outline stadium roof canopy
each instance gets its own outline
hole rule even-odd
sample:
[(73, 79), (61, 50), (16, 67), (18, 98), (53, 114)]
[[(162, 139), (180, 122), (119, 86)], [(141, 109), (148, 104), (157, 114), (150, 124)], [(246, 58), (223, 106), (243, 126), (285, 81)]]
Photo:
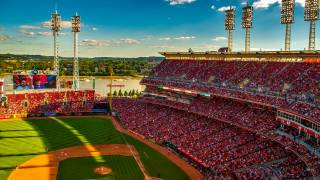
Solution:
[(308, 62), (316, 62), (320, 63), (320, 51), (262, 51), (240, 52), (222, 52), (211, 51), (207, 52), (161, 52), (159, 53), (167, 58), (165, 59), (178, 60), (231, 60), (254, 61), (290, 61), (303, 62), (301, 61)]

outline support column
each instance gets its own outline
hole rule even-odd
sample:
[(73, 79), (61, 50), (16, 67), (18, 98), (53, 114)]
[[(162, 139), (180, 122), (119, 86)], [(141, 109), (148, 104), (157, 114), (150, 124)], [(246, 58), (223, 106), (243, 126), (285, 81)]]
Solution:
[(60, 88), (60, 78), (59, 75), (60, 77), (59, 73), (60, 75), (59, 66), (58, 50), (57, 42), (57, 38), (58, 32), (53, 32), (54, 40), (54, 71), (56, 74), (56, 83), (58, 91)]
[(78, 51), (78, 33), (76, 32), (74, 32), (74, 59), (73, 72), (73, 76), (74, 90), (79, 90), (80, 87), (79, 82), (79, 68)]
[(313, 21), (310, 21), (310, 25), (309, 36), (309, 41), (308, 50), (315, 50), (315, 44), (316, 28), (316, 23), (313, 19)]
[(250, 33), (251, 29), (250, 28), (246, 28), (246, 32), (245, 43), (245, 52), (249, 52), (250, 50), (250, 38), (251, 34)]
[(233, 34), (232, 30), (228, 30), (228, 46), (229, 50), (227, 51), (232, 52), (233, 44)]
[(285, 42), (285, 51), (290, 51), (291, 41), (291, 25), (289, 22), (287, 25), (286, 23), (286, 27)]

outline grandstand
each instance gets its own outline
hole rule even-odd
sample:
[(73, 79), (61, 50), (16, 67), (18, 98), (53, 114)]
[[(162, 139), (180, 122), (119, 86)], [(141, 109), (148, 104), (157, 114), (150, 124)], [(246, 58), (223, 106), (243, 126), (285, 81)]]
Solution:
[[(112, 97), (112, 78), (106, 87), (110, 88), (109, 97), (103, 97), (97, 94), (94, 89), (82, 90), (79, 86), (78, 36), (80, 29), (80, 15), (72, 16), (72, 31), (74, 35), (74, 68), (71, 88), (61, 87), (57, 41), (61, 18), (57, 11), (52, 16), (52, 28), (54, 39), (54, 62), (53, 73), (24, 70), (13, 74), (13, 81), (15, 92), (4, 92), (4, 81), (0, 79), (0, 119), (22, 119), (31, 121), (21, 122), (13, 120), (3, 121), (0, 127), (2, 149), (8, 150), (8, 154), (0, 155), (4, 160), (0, 165), (0, 177), (17, 177), (26, 169), (39, 168), (29, 162), (35, 159), (48, 156), (47, 160), (50, 164), (45, 166), (56, 170), (46, 174), (42, 177), (77, 177), (73, 175), (83, 168), (84, 172), (79, 173), (79, 179), (91, 179), (85, 175), (93, 174), (93, 168), (102, 169), (107, 167), (93, 167), (100, 163), (96, 155), (109, 160), (103, 161), (104, 165), (111, 161), (118, 161), (119, 165), (113, 167), (116, 173), (108, 178), (137, 179), (162, 179), (239, 179), (311, 179), (320, 177), (320, 52), (315, 50), (315, 22), (319, 17), (305, 17), (310, 23), (309, 51), (290, 51), (294, 0), (283, 0), (282, 23), (286, 25), (285, 51), (250, 51), (250, 31), (252, 27), (252, 7), (249, 2), (243, 10), (243, 22), (242, 27), (246, 29), (245, 52), (232, 52), (233, 32), (235, 28), (235, 9), (231, 7), (226, 12), (225, 26), (228, 33), (228, 47), (219, 52), (180, 52), (160, 52), (166, 58), (150, 72), (149, 77), (144, 77), (140, 83), (147, 87), (139, 98), (122, 98)], [(21, 149), (25, 150), (25, 144), (36, 140), (27, 138), (37, 138), (35, 149), (27, 148), (25, 154), (21, 154)], [(68, 152), (74, 157), (87, 157), (81, 160), (68, 157)], [(313, 3), (306, 7), (315, 14)], [(108, 114), (113, 116), (92, 117), (91, 115)], [(109, 155), (124, 156), (122, 150), (126, 150), (125, 155), (131, 158), (117, 157)], [(70, 164), (77, 165), (78, 169), (72, 169)], [(18, 147), (16, 151), (12, 142), (16, 142)], [(36, 157), (23, 157), (30, 155), (40, 155)], [(19, 169), (20, 164), (29, 165)], [(68, 116), (61, 119), (53, 116)], [(113, 71), (110, 66), (109, 70), (112, 77)], [(37, 133), (32, 137), (27, 133)], [(57, 171), (61, 160), (62, 166)], [(8, 160), (10, 167), (5, 166)], [(42, 118), (47, 120), (37, 121)], [(89, 164), (88, 167), (81, 164)]]
[(140, 82), (147, 87), (142, 97), (137, 100), (127, 99), (115, 99), (113, 105), (123, 125), (129, 129), (171, 149), (196, 167), (209, 179), (229, 178), (240, 179), (261, 179), (265, 178), (296, 179), (316, 177), (320, 175), (320, 91), (320, 68), (318, 52), (270, 52), (216, 53), (174, 52), (170, 53), (162, 53), (166, 58), (150, 75)]
[[(147, 87), (139, 99), (124, 98), (116, 98), (112, 99), (113, 114), (118, 118), (122, 125), (132, 133), (163, 146), (191, 164), (196, 168), (208, 179), (298, 179), (319, 177), (320, 173), (320, 80), (320, 74), (319, 51), (307, 51), (305, 52), (249, 52), (237, 53), (233, 52), (223, 53), (213, 52), (202, 53), (192, 52), (184, 53), (180, 52), (162, 53), (166, 58), (160, 65), (156, 66), (149, 76), (144, 78), (140, 83)], [(6, 99), (0, 109), (1, 118), (66, 115), (81, 115), (100, 111), (94, 111), (95, 107), (106, 108), (107, 98), (97, 97), (94, 90), (63, 90), (35, 90), (12, 94), (6, 93)]]
[(92, 112), (94, 104), (94, 95), (95, 95), (93, 90), (88, 90), (84, 91), (77, 91), (45, 92), (32, 92), (20, 94), (7, 94), (7, 101), (1, 106), (0, 113), (3, 117), (21, 117), (51, 115), (62, 115), (79, 114), (87, 112)]

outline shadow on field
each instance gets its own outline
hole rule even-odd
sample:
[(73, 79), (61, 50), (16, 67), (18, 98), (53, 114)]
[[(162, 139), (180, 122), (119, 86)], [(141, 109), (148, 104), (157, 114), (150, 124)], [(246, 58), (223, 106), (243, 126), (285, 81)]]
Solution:
[[(85, 119), (79, 118), (79, 120), (75, 119), (67, 118), (51, 118), (49, 119), (43, 119), (31, 120), (25, 121), (29, 124), (41, 135), (42, 142), (44, 143), (47, 152), (56, 150), (68, 147), (76, 146), (80, 146), (88, 144), (95, 144), (93, 136), (94, 136), (95, 130), (90, 133), (85, 130), (91, 128), (85, 123), (80, 123)], [(89, 158), (95, 163), (95, 159), (92, 157)], [(54, 172), (50, 172), (50, 174), (54, 174)], [(73, 123), (73, 126), (68, 125)], [(61, 180), (64, 179), (59, 176)], [(49, 159), (49, 163), (50, 161), (53, 159)], [(72, 173), (77, 173), (76, 171)], [(93, 123), (95, 122), (90, 122)]]
[[(67, 147), (78, 146), (82, 146), (88, 144), (99, 144), (122, 143), (120, 136), (117, 133), (114, 128), (110, 127), (110, 125), (106, 125), (106, 121), (102, 119), (96, 121), (89, 118), (78, 118), (80, 119), (72, 118), (46, 118), (42, 119), (38, 119), (22, 121), (13, 121), (4, 123), (5, 126), (0, 126), (0, 179), (6, 179), (15, 168), (20, 164), (35, 157), (35, 156)], [(94, 157), (90, 157), (92, 163), (98, 162)], [(33, 167), (18, 167), (21, 168), (35, 168)], [(54, 174), (51, 170), (49, 174)], [(54, 159), (49, 159), (49, 163), (51, 161)], [(99, 121), (103, 122), (105, 123), (99, 123)]]
[(47, 149), (45, 150), (48, 151), (52, 151), (67, 147), (79, 145), (84, 145), (78, 137), (79, 135), (75, 134), (73, 129), (69, 128), (65, 126), (63, 120), (61, 120), (57, 118), (51, 118), (49, 119), (45, 119), (29, 120), (25, 121), (32, 126), (41, 136), (42, 141)]
[[(98, 157), (88, 157), (72, 162), (72, 159), (62, 163), (63, 166), (68, 167), (69, 172), (63, 171), (64, 177), (58, 175), (58, 179), (69, 179), (76, 173), (79, 179), (86, 179), (88, 178), (93, 179), (108, 178), (108, 176), (104, 177), (99, 175), (93, 174), (94, 169), (100, 166), (108, 166), (114, 168), (118, 173), (114, 174), (116, 179), (131, 180), (140, 180), (144, 179), (142, 173), (133, 157), (125, 157), (117, 156), (117, 158), (113, 158), (116, 156), (102, 156)], [(96, 145), (103, 144), (126, 144), (123, 136), (114, 126), (111, 120), (107, 120), (103, 118), (94, 118), (94, 122), (91, 118), (81, 118), (81, 120), (67, 120), (63, 122), (70, 128), (77, 130), (77, 133), (82, 135), (82, 142), (85, 144), (92, 144)], [(78, 162), (82, 162), (89, 168), (84, 168), (75, 163)], [(87, 177), (90, 172), (93, 177)]]
[[(8, 128), (0, 127), (0, 141), (0, 179), (6, 179), (10, 173), (16, 166), (41, 154), (69, 147), (77, 146), (107, 144), (125, 144), (126, 140), (130, 144), (134, 145), (136, 149), (140, 154), (140, 159), (149, 174), (155, 176), (159, 175), (173, 179), (188, 179), (184, 173), (177, 173), (180, 169), (165, 158), (161, 154), (139, 141), (118, 131), (114, 126), (112, 121), (104, 118), (91, 117), (53, 117), (51, 118), (36, 118), (32, 120), (20, 121), (14, 121), (8, 122)], [(69, 171), (62, 171), (65, 175), (56, 177), (60, 180), (63, 179), (71, 179), (66, 177), (80, 174), (84, 172), (92, 173), (93, 179), (107, 178), (103, 176), (97, 178), (93, 172), (96, 167), (104, 164), (117, 167), (117, 164), (120, 164), (116, 174), (112, 174), (113, 177), (108, 176), (108, 179), (118, 179), (119, 175), (124, 174), (131, 174), (132, 177), (136, 176), (135, 180), (142, 179), (135, 175), (142, 171), (135, 171), (135, 166), (138, 166), (135, 159), (131, 164), (129, 159), (127, 162), (121, 163), (117, 158), (111, 159), (107, 156), (102, 156), (98, 157), (85, 157), (85, 165), (75, 169), (72, 165), (70, 166), (65, 165)], [(77, 160), (72, 162), (68, 160), (62, 162), (61, 165), (71, 163), (75, 167), (79, 167), (76, 161), (83, 161), (78, 157)], [(131, 180), (130, 176), (121, 176), (121, 179), (126, 179)], [(50, 169), (50, 174), (56, 174), (55, 171)], [(89, 154), (93, 149), (85, 149)], [(49, 161), (54, 160), (49, 158)]]
[[(43, 119), (27, 120), (25, 122), (32, 126), (34, 131), (35, 131), (39, 134), (38, 138), (40, 138), (45, 148), (45, 152), (54, 151), (68, 147), (89, 145), (108, 144), (125, 144), (120, 132), (116, 130), (111, 121), (106, 121), (105, 119), (82, 117), (77, 118), (57, 117), (51, 117), (53, 118)], [(101, 165), (105, 164), (117, 167), (119, 171), (126, 169), (124, 168), (120, 168), (127, 166), (129, 176), (127, 175), (121, 175), (122, 179), (131, 179), (139, 173), (131, 169), (132, 167), (126, 163), (122, 163), (122, 167), (118, 167), (117, 164), (122, 162), (117, 163), (117, 159), (110, 160), (110, 157), (104, 156), (97, 157), (91, 156), (93, 157), (86, 157), (84, 166), (79, 167), (77, 163), (73, 163), (73, 165), (60, 167), (67, 167), (69, 171), (62, 171), (65, 176), (62, 176), (58, 174), (57, 179), (70, 179), (70, 177), (78, 175), (86, 178), (95, 179), (105, 178), (104, 176), (94, 175), (94, 169)], [(68, 164), (69, 159), (67, 159), (61, 163)], [(144, 179), (137, 176), (137, 180)], [(50, 175), (55, 173), (50, 170)], [(87, 149), (89, 154), (92, 150)], [(127, 174), (125, 173), (118, 173), (117, 176), (121, 174)], [(82, 161), (80, 157), (77, 161)], [(49, 158), (49, 162), (54, 160)], [(90, 172), (93, 177), (90, 177)]]
[(0, 179), (5, 179), (10, 174), (11, 170), (15, 169), (17, 165), (37, 155), (44, 153), (46, 151), (41, 146), (36, 140), (42, 138), (40, 134), (31, 126), (29, 126), (26, 122), (22, 121), (11, 121), (7, 122), (1, 122), (0, 129)]

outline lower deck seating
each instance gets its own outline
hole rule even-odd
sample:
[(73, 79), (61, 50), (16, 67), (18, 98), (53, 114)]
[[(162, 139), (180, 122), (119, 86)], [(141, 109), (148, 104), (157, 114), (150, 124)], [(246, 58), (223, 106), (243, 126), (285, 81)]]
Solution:
[[(262, 177), (278, 177), (282, 179), (295, 179), (308, 177), (312, 176), (311, 172), (307, 170), (308, 166), (294, 153), (281, 144), (247, 130), (231, 124), (216, 120), (218, 118), (234, 118), (234, 122), (238, 121), (248, 125), (258, 131), (267, 132), (276, 127), (276, 124), (270, 122), (275, 121), (270, 113), (257, 110), (257, 111), (247, 108), (243, 105), (235, 104), (231, 102), (227, 102), (223, 105), (219, 102), (196, 102), (192, 107), (200, 113), (196, 114), (188, 110), (180, 110), (152, 103), (148, 103), (143, 100), (136, 100), (116, 99), (113, 103), (114, 108), (118, 112), (124, 126), (131, 130), (159, 143), (170, 143), (177, 147), (177, 151), (201, 165), (200, 171), (211, 173), (204, 173), (208, 179), (216, 179), (230, 177), (236, 177), (244, 179), (258, 179)], [(205, 116), (201, 115), (201, 107), (206, 106), (206, 112), (209, 116)], [(238, 119), (228, 115), (236, 115)], [(214, 115), (217, 118), (209, 118)], [(290, 168), (286, 167), (290, 163)]]
[(94, 104), (94, 99), (95, 91), (64, 91), (62, 92), (43, 92), (20, 94), (11, 94), (7, 95), (7, 100), (6, 105), (0, 108), (0, 112), (3, 114), (30, 114), (53, 113), (64, 113), (68, 114), (78, 112), (91, 112)]

